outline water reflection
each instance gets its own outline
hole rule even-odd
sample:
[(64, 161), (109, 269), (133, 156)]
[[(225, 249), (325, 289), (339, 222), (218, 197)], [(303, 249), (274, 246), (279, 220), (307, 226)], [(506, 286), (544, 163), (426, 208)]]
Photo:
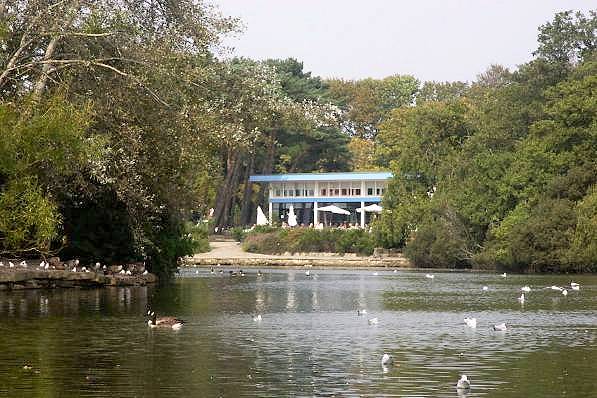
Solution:
[[(261, 276), (249, 271), (244, 278), (188, 269), (168, 288), (138, 287), (0, 292), (0, 396), (168, 397), (191, 396), (370, 396), (505, 397), (562, 395), (591, 397), (596, 390), (597, 283), (596, 276), (577, 277), (583, 288), (568, 295), (540, 287), (567, 283), (564, 276), (510, 276), (506, 279), (490, 274), (436, 273), (433, 282), (416, 272), (381, 272), (375, 277), (368, 271), (313, 271), (310, 278), (301, 270), (269, 270)], [(178, 315), (189, 322), (179, 331), (148, 329), (143, 316), (149, 306), (161, 315)], [(473, 386), (470, 392), (455, 390), (456, 379), (466, 373)], [(532, 285), (523, 309), (516, 300), (524, 284)], [(385, 351), (395, 357), (394, 367), (382, 367), (380, 360)], [(464, 326), (464, 316), (477, 317), (477, 329)], [(491, 325), (504, 321), (508, 326), (507, 332), (494, 332)], [(366, 319), (379, 317), (379, 324), (371, 327)], [(263, 314), (262, 322), (253, 321), (253, 314)], [(357, 316), (358, 309), (367, 308), (367, 316)], [(33, 369), (24, 371), (23, 364), (30, 364)]]

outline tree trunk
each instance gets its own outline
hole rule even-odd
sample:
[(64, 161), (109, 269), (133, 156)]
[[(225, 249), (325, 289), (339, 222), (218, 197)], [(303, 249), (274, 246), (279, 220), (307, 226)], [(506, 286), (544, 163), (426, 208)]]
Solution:
[(252, 184), (249, 180), (250, 175), (254, 172), (254, 165), (255, 157), (254, 153), (251, 157), (249, 166), (246, 171), (242, 183), (244, 183), (244, 192), (242, 201), (241, 214), (240, 221), (242, 225), (247, 225), (251, 224), (252, 209), (254, 206), (252, 199)]
[(235, 193), (238, 187), (239, 179), (238, 177), (242, 168), (242, 162), (238, 153), (236, 152), (229, 151), (226, 174), (225, 178), (220, 187), (216, 199), (216, 206), (214, 212), (214, 224), (220, 228), (227, 225), (229, 220), (230, 212)]
[[(48, 78), (50, 72), (52, 67), (50, 63), (44, 63), (42, 66), (41, 73), (35, 85), (33, 93), (33, 97), (35, 100), (39, 100), (46, 86)], [(52, 37), (46, 49), (43, 59), (45, 62), (51, 59), (54, 53), (56, 47), (58, 43), (62, 36), (60, 35)]]

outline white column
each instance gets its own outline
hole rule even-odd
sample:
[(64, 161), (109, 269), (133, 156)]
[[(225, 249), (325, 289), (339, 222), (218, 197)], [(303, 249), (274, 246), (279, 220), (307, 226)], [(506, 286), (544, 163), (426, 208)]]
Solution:
[(271, 203), (271, 199), (268, 204), (269, 205), (268, 209), (269, 221), (270, 226), (272, 224), (273, 206), (272, 201)]
[(364, 228), (365, 226), (365, 212), (364, 208), (365, 206), (365, 202), (363, 201), (361, 201), (361, 228)]
[(313, 225), (315, 227), (317, 227), (318, 223), (318, 202), (314, 201), (316, 202), (313, 202), (314, 215), (313, 220), (314, 220)]

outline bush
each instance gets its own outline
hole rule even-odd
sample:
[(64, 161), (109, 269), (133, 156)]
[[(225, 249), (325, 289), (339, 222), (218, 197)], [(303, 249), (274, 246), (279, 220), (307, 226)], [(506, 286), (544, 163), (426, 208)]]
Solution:
[(199, 223), (195, 224), (191, 222), (187, 222), (185, 225), (185, 229), (187, 233), (187, 236), (191, 238), (193, 247), (193, 253), (201, 253), (209, 251), (210, 249), (208, 237), (209, 233), (209, 227), (207, 223)]
[(249, 252), (269, 254), (277, 254), (287, 252), (297, 253), (298, 252), (319, 252), (352, 253), (363, 255), (372, 255), (375, 246), (375, 242), (371, 234), (363, 230), (354, 230), (326, 229), (320, 230), (309, 228), (281, 229), (273, 229), (270, 227), (264, 232), (258, 232), (257, 228), (248, 234), (243, 243), (243, 249)]
[(243, 229), (242, 227), (235, 227), (231, 229), (231, 234), (233, 238), (234, 239), (239, 242), (242, 242), (245, 238), (247, 234)]

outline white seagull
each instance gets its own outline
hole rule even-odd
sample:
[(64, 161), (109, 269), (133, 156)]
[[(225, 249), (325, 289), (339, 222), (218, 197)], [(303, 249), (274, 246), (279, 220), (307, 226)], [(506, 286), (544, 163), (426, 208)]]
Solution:
[(433, 274), (429, 274), (429, 273), (424, 276), (429, 279), (434, 279), (434, 275)]
[(562, 292), (563, 295), (566, 296), (568, 295), (568, 291), (565, 289), (563, 289)]
[(482, 289), (484, 291), (488, 291), (488, 286), (483, 286)]
[(563, 289), (563, 288), (558, 286), (553, 285), (549, 288), (553, 290), (562, 291)]
[(470, 389), (470, 383), (468, 380), (466, 375), (462, 375), (460, 379), (458, 381), (456, 387), (458, 389)]
[(390, 354), (384, 353), (381, 360), (381, 365), (383, 366), (387, 366), (392, 364), (393, 363), (393, 359)]
[(523, 286), (521, 289), (521, 291), (526, 292), (530, 292), (531, 290), (531, 288), (527, 285)]
[(505, 323), (499, 323), (501, 324), (496, 324), (493, 326), (493, 330), (496, 331), (506, 331), (507, 329), (507, 327)]
[(13, 264), (10, 260), (9, 262), (9, 266), (10, 268), (14, 268), (15, 267), (14, 262)]
[(376, 317), (374, 318), (372, 318), (368, 320), (369, 325), (377, 325), (378, 323), (378, 318)]
[(570, 284), (572, 290), (580, 290), (580, 285), (578, 283), (572, 282)]
[(306, 270), (305, 273), (306, 276), (310, 276), (310, 271), (308, 270)]
[(262, 321), (262, 317), (261, 314), (259, 314), (253, 317), (253, 321), (257, 322), (261, 322)]
[(525, 296), (523, 292), (520, 297), (519, 296), (518, 301), (522, 304), (524, 304), (525, 300)]
[(467, 326), (471, 328), (476, 328), (477, 321), (476, 318), (470, 318), (466, 317), (465, 319), (464, 317), (464, 322), (466, 325)]
[(507, 276), (507, 274), (506, 273), (502, 273), (501, 276), (501, 277), (506, 278)]

